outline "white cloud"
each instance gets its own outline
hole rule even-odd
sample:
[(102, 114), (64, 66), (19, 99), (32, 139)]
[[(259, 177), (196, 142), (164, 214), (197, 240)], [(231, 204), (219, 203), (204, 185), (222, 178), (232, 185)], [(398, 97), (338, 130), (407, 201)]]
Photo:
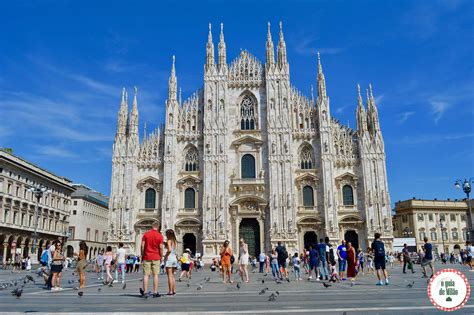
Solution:
[(412, 116), (416, 113), (413, 111), (405, 111), (407, 112), (403, 112), (399, 114), (398, 115), (399, 118), (398, 121), (401, 125), (402, 124), (406, 121)]
[(451, 104), (445, 101), (435, 100), (430, 100), (431, 110), (432, 108), (432, 113), (434, 116), (434, 121), (436, 125), (443, 116), (447, 109), (451, 107)]
[(75, 153), (66, 149), (55, 146), (45, 145), (47, 146), (41, 146), (37, 148), (37, 152), (41, 155), (47, 156), (49, 157), (70, 158), (74, 158), (79, 157)]
[(331, 47), (316, 47), (312, 44), (318, 39), (316, 36), (311, 36), (304, 39), (298, 41), (298, 43), (295, 47), (295, 51), (299, 54), (308, 56), (309, 55), (314, 56), (316, 55), (318, 51), (323, 55), (337, 54), (343, 52), (344, 50), (343, 48)]
[(421, 144), (438, 142), (449, 141), (453, 141), (467, 139), (474, 138), (474, 133), (467, 133), (463, 134), (432, 134), (416, 135), (402, 138), (402, 139), (393, 141), (396, 143), (413, 145), (417, 145)]

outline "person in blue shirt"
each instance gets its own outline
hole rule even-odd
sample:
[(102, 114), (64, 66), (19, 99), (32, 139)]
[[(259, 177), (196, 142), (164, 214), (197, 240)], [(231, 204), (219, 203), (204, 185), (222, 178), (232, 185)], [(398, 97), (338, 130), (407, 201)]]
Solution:
[(339, 276), (341, 280), (346, 280), (346, 278), (344, 276), (345, 271), (346, 267), (347, 250), (345, 244), (345, 240), (342, 240), (340, 245), (337, 247), (337, 252), (339, 267)]
[(308, 280), (311, 280), (312, 278), (312, 272), (314, 269), (315, 276), (317, 280), (319, 280), (317, 272), (318, 258), (318, 252), (315, 247), (314, 245), (310, 245), (309, 248), (308, 258), (309, 268), (309, 276)]
[(326, 279), (324, 280), (329, 280), (329, 278), (327, 268), (326, 246), (326, 245), (321, 237), (319, 245), (317, 243), (318, 259), (319, 279), (321, 280)]
[(423, 246), (424, 256), (421, 262), (421, 266), (423, 271), (423, 277), (427, 279), (426, 267), (429, 266), (431, 270), (431, 276), (429, 277), (433, 277), (434, 271), (435, 273), (434, 268), (432, 262), (433, 258), (432, 251), (432, 244), (428, 243), (428, 239), (426, 236), (424, 239), (425, 244)]

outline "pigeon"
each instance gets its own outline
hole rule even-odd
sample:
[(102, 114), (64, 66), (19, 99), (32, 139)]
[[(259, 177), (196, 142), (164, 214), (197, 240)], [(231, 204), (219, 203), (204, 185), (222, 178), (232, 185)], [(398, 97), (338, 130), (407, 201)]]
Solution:
[(73, 280), (68, 280), (69, 285), (70, 284), (74, 282)]
[(35, 283), (35, 279), (30, 275), (26, 275), (27, 280), (30, 282), (30, 281), (34, 283)]
[(83, 291), (79, 291), (78, 294), (79, 297), (82, 297), (83, 295)]
[(113, 284), (111, 283), (107, 286), (112, 287), (113, 287)]
[(201, 283), (197, 288), (197, 290), (202, 290), (203, 286)]
[(276, 284), (281, 284), (281, 281), (277, 279), (275, 279)]
[(190, 283), (185, 284), (188, 286), (186, 287), (190, 287)]
[(276, 301), (276, 299), (277, 295), (274, 293), (273, 293), (269, 296), (269, 300), (267, 301)]
[(210, 277), (208, 277), (206, 278), (205, 279), (206, 282), (210, 282)]
[(101, 292), (101, 288), (99, 286), (98, 291), (99, 292)]
[(78, 290), (79, 288), (78, 287), (74, 287), (73, 290)]
[(240, 282), (237, 282), (237, 286), (236, 284), (237, 289), (240, 289), (241, 287)]
[[(275, 294), (278, 295), (280, 294), (279, 291), (275, 291)], [(268, 291), (268, 288), (267, 289)]]
[(266, 274), (265, 272), (264, 277), (267, 277), (267, 273)]
[(354, 281), (351, 281), (350, 286), (353, 287), (354, 285)]
[(287, 282), (290, 283), (290, 279), (288, 278), (286, 278)]
[(261, 282), (263, 284), (266, 282), (262, 279)]
[(259, 295), (261, 295), (265, 294), (268, 289), (269, 288), (266, 288), (262, 289), (259, 293)]
[(326, 288), (330, 287), (331, 285), (324, 282), (323, 281), (323, 286)]
[(72, 272), (72, 276), (75, 276), (75, 274), (76, 273)]
[(14, 284), (14, 286), (17, 286), (17, 281), (15, 281)]
[(21, 297), (23, 289), (21, 288), (16, 288), (16, 289), (12, 291), (12, 295), (14, 295), (18, 298)]
[(125, 281), (122, 287), (123, 290), (127, 289), (126, 288), (126, 284)]
[(411, 288), (413, 288), (415, 282), (413, 281), (406, 286), (406, 287)]

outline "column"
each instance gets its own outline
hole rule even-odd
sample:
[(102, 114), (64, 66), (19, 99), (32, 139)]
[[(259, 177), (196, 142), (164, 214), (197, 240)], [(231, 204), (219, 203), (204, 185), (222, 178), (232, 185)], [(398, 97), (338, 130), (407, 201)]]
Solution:
[(8, 245), (8, 242), (5, 242), (3, 245), (3, 264), (7, 263), (6, 262), (7, 252)]

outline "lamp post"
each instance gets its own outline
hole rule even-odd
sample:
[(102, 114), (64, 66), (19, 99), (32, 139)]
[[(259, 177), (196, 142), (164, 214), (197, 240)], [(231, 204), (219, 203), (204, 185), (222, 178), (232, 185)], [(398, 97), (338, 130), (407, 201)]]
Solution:
[(404, 238), (405, 237), (411, 237), (411, 236), (413, 233), (407, 226), (403, 231)]
[(442, 246), (443, 244), (442, 250), (443, 254), (445, 252), (444, 231), (446, 231), (446, 223), (444, 223), (444, 220), (440, 220), (439, 223), (440, 221), (439, 225), (441, 230)]
[(471, 184), (474, 184), (474, 177), (471, 177), (469, 180), (465, 179), (462, 181), (458, 179), (455, 183), (455, 187), (459, 189), (462, 187), (463, 191), (466, 195), (467, 197), (468, 211), (467, 215), (468, 225), (468, 232), (467, 239), (473, 242), (473, 228), (471, 208), (471, 203), (469, 198), (471, 190)]
[(39, 219), (39, 203), (41, 198), (46, 195), (51, 193), (52, 191), (43, 186), (33, 186), (28, 189), (28, 191), (32, 192), (36, 199), (35, 210), (35, 226), (33, 235), (32, 254), (36, 254), (37, 235), (37, 231)]

